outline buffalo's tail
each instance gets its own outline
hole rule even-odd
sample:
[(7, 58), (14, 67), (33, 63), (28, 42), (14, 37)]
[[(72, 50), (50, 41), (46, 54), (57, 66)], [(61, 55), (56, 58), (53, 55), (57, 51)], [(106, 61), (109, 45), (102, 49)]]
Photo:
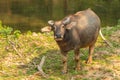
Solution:
[(101, 37), (104, 41), (109, 47), (113, 47), (112, 46), (106, 39), (103, 35), (101, 31), (101, 28), (99, 32), (99, 33)]

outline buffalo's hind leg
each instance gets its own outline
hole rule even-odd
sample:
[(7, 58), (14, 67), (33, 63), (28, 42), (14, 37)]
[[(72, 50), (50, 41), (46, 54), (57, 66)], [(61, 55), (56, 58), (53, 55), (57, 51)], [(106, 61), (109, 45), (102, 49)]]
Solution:
[(89, 48), (89, 54), (88, 58), (86, 62), (88, 65), (88, 63), (92, 63), (92, 55), (94, 51), (94, 45), (90, 45)]

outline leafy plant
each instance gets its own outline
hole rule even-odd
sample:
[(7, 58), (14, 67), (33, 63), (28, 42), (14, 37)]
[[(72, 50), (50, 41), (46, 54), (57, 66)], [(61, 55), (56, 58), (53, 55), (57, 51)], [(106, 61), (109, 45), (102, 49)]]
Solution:
[(14, 34), (14, 38), (19, 38), (19, 37), (21, 34), (20, 30), (15, 30), (13, 36)]
[(8, 26), (2, 25), (2, 22), (0, 20), (0, 35), (3, 37), (7, 39), (8, 38), (8, 34), (9, 35), (12, 33), (13, 29), (12, 28)]
[[(4, 39), (5, 38), (7, 45), (6, 43), (5, 49), (9, 51), (9, 49), (11, 49), (15, 51), (18, 55), (21, 55), (19, 51), (18, 52), (17, 48), (19, 45), (17, 40), (19, 37), (21, 33), (19, 30), (16, 30), (13, 32), (13, 27), (12, 29), (11, 27), (4, 25), (3, 26), (1, 20), (0, 22), (0, 37), (1, 35)], [(12, 31), (13, 33), (12, 35)]]

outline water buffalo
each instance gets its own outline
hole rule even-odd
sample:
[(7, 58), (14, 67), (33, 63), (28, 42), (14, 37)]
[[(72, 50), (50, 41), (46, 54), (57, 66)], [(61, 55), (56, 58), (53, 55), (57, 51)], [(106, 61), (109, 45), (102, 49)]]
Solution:
[(74, 50), (75, 56), (76, 68), (74, 69), (79, 70), (80, 70), (79, 52), (80, 48), (90, 47), (89, 48), (89, 55), (87, 60), (86, 63), (91, 63), (92, 61), (92, 54), (94, 50), (94, 46), (98, 36), (100, 29), (101, 23), (99, 18), (91, 9), (87, 9), (87, 10), (80, 11), (72, 15), (70, 15), (62, 19), (63, 20), (57, 21), (50, 20), (49, 19), (48, 24), (52, 27), (48, 28), (54, 32), (54, 38), (58, 45), (61, 51), (61, 53), (63, 56), (63, 71), (61, 72), (66, 73), (67, 71), (67, 55), (68, 51), (73, 50)]

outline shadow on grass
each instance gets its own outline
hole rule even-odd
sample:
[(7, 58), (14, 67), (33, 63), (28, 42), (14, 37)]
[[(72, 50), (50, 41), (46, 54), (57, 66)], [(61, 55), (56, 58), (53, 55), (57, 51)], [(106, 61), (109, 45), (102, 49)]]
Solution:
[[(47, 50), (47, 51), (45, 51), (46, 52), (40, 53), (38, 56), (32, 59), (30, 62), (24, 65), (21, 65), (17, 67), (22, 70), (26, 70), (26, 74), (27, 76), (33, 75), (38, 72), (37, 66), (40, 62), (43, 56), (46, 56), (45, 62), (44, 62), (43, 69), (46, 74), (48, 74), (49, 76), (55, 76), (60, 78), (62, 78), (62, 79), (65, 78), (66, 79), (66, 75), (70, 76), (70, 75), (77, 74), (77, 72), (74, 69), (75, 69), (74, 52), (73, 51), (71, 51), (68, 53), (68, 61), (67, 62), (68, 63), (68, 74), (64, 75), (61, 73), (62, 65), (64, 65), (62, 64), (62, 56), (60, 52), (60, 50), (55, 50), (54, 48), (53, 50)], [(83, 56), (80, 58), (81, 59), (81, 61), (83, 61), (86, 60), (87, 57), (86, 57), (86, 55)], [(70, 75), (67, 75), (70, 74)], [(40, 51), (40, 50), (39, 50)], [(87, 51), (86, 52), (87, 52)]]
[[(100, 68), (102, 68), (102, 63), (105, 62), (103, 63), (108, 64), (108, 60), (105, 59), (112, 56), (106, 52), (103, 53), (105, 54), (100, 55), (102, 54), (96, 53), (97, 52), (102, 50), (102, 47), (101, 49), (96, 48), (95, 52), (96, 54), (93, 55), (93, 62), (95, 62), (95, 63), (89, 65), (87, 65), (84, 63), (88, 56), (88, 49), (81, 49), (81, 54), (80, 59), (82, 63), (81, 62), (81, 66), (83, 69), (77, 72), (73, 69), (75, 68), (74, 53), (75, 52), (71, 51), (68, 54), (68, 74), (64, 75), (61, 74), (62, 64), (62, 55), (61, 55), (59, 50), (51, 49), (50, 51), (50, 49), (42, 53), (41, 53), (36, 57), (32, 59), (29, 63), (24, 65), (18, 66), (20, 69), (26, 70), (27, 77), (28, 76), (33, 75), (38, 72), (37, 66), (40, 62), (42, 57), (45, 56), (46, 56), (46, 57), (43, 67), (44, 72), (50, 76), (54, 76), (61, 79), (70, 80), (67, 78), (70, 78), (75, 75), (79, 75), (83, 77), (83, 76), (88, 74), (89, 72), (90, 74), (89, 69), (92, 73), (95, 72), (93, 71), (99, 72), (99, 69)], [(92, 67), (95, 65), (95, 66), (98, 65), (100, 66), (98, 69), (98, 71), (96, 67)], [(95, 70), (90, 70), (93, 68), (95, 68)], [(51, 79), (54, 80), (59, 80), (57, 79)], [(87, 70), (85, 69), (87, 66)], [(42, 79), (44, 80), (43, 76)], [(98, 63), (96, 65), (96, 62)], [(40, 74), (39, 77), (41, 77)], [(99, 59), (99, 62), (97, 62), (98, 61)], [(50, 79), (45, 79), (48, 80)], [(91, 74), (93, 75), (95, 74), (93, 74)]]
[(26, 73), (29, 77), (29, 75), (33, 75), (34, 73), (38, 72), (37, 66), (40, 62), (42, 57), (45, 56), (46, 56), (46, 57), (43, 67), (44, 72), (48, 74), (49, 75), (56, 73), (54, 74), (59, 73), (60, 73), (62, 65), (61, 67), (61, 65), (62, 61), (61, 63), (61, 56), (60, 51), (56, 50), (47, 50), (46, 52), (42, 53), (41, 53), (36, 57), (34, 58), (28, 63), (27, 64), (18, 66), (19, 69), (24, 69), (22, 70), (26, 69)]

